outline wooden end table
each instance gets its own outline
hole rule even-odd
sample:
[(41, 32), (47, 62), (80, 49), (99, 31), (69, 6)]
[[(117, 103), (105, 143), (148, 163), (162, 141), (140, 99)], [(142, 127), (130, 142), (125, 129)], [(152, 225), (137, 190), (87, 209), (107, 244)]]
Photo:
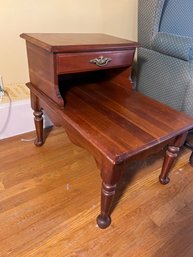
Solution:
[(37, 135), (36, 146), (40, 146), (44, 143), (42, 110), (44, 109), (55, 125), (64, 127), (72, 142), (87, 149), (93, 156), (101, 172), (102, 183), (101, 198), (101, 213), (97, 218), (97, 222), (100, 228), (106, 228), (111, 224), (110, 211), (117, 184), (126, 168), (132, 160), (141, 158), (161, 149), (164, 145), (168, 145), (163, 165), (159, 179), (163, 185), (169, 182), (168, 174), (175, 158), (184, 142), (189, 129), (193, 128), (193, 119), (186, 115), (132, 90), (131, 73), (131, 68), (137, 43), (102, 34), (24, 34), (20, 36), (26, 40), (29, 67), (30, 81), (27, 85), (31, 94), (31, 104), (34, 111), (34, 117)]

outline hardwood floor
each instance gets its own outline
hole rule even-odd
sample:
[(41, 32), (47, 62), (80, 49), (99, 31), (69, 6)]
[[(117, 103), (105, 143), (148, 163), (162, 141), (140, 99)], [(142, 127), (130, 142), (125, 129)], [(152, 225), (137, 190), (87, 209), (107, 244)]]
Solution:
[(95, 220), (99, 212), (100, 192), (101, 181), (99, 171), (96, 166), (94, 159), (84, 150), (70, 143), (63, 129), (52, 129), (47, 139), (45, 145), (40, 148), (35, 147), (32, 142), (21, 141), (21, 138), (34, 138), (34, 132), (6, 140), (0, 142), (0, 232), (0, 257), (97, 257), (109, 256), (118, 257), (193, 257), (193, 168), (188, 164), (189, 150), (184, 149), (170, 176), (171, 180), (169, 185), (163, 186), (158, 181), (163, 153), (151, 157), (130, 166), (119, 187), (112, 216), (112, 225), (105, 230), (98, 229)]

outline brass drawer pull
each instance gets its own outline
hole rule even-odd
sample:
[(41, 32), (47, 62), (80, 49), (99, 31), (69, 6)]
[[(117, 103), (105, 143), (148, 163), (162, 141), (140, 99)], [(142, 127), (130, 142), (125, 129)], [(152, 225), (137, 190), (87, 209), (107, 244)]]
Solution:
[(102, 67), (100, 66), (104, 66), (108, 64), (112, 59), (107, 57), (100, 56), (96, 58), (89, 61), (91, 63), (97, 64), (95, 65)]

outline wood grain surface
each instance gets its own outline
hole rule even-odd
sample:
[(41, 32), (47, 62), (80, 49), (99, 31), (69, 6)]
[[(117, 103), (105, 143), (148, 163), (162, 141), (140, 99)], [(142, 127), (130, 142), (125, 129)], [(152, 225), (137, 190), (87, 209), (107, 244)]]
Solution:
[(65, 108), (61, 109), (39, 91), (30, 83), (27, 84), (31, 90), (32, 98), (32, 104), (34, 112), (37, 135), (36, 145), (42, 145), (44, 141), (43, 136), (42, 107), (51, 119), (56, 119), (59, 124), (64, 127), (68, 135), (72, 142), (86, 149), (92, 154), (96, 161), (97, 165), (101, 172), (102, 183), (101, 194), (101, 211), (97, 218), (97, 223), (99, 227), (104, 229), (111, 224), (111, 210), (113, 199), (116, 193), (116, 187), (123, 173), (133, 159), (141, 159), (148, 155), (162, 149), (164, 145), (171, 144), (166, 152), (166, 156), (163, 168), (159, 177), (161, 183), (165, 184), (169, 183), (169, 179), (168, 175), (178, 153), (185, 140), (188, 130), (192, 128), (193, 122), (192, 118), (152, 99), (132, 90), (125, 89), (111, 81), (103, 81), (96, 83), (92, 76), (92, 84), (86, 77), (86, 80), (77, 78), (74, 74), (73, 79), (60, 84), (60, 91), (65, 103)]
[(95, 148), (95, 151), (99, 151), (114, 163), (120, 163), (135, 155), (162, 143), (163, 142), (187, 131), (193, 126), (193, 119), (190, 117), (167, 106), (137, 92), (124, 89), (116, 84), (108, 82), (94, 83), (90, 84), (81, 81), (70, 89), (64, 97), (66, 101), (66, 105), (64, 110), (60, 112), (64, 121), (66, 120), (71, 126)]
[(52, 129), (45, 145), (39, 149), (30, 142), (23, 142), (20, 138), (31, 139), (35, 137), (34, 133), (18, 136), (14, 138), (0, 141), (0, 157), (1, 161), (0, 176), (0, 257), (107, 257), (192, 257), (193, 247), (193, 202), (192, 198), (193, 190), (193, 168), (187, 164), (190, 153), (190, 150), (183, 150), (179, 160), (173, 168), (171, 175), (171, 183), (163, 187), (157, 180), (161, 168), (163, 153), (152, 156), (145, 160), (132, 163), (125, 174), (119, 185), (118, 191), (115, 199), (116, 211), (112, 213), (113, 224), (104, 231), (97, 227), (95, 221), (100, 203), (99, 193), (101, 184), (100, 176), (94, 160), (88, 152), (72, 144), (69, 140), (63, 129)]
[(104, 34), (94, 33), (24, 33), (19, 36), (27, 41), (28, 41), (37, 46), (50, 52), (68, 52), (84, 51), (110, 50), (133, 49), (139, 44), (135, 42), (128, 40)]

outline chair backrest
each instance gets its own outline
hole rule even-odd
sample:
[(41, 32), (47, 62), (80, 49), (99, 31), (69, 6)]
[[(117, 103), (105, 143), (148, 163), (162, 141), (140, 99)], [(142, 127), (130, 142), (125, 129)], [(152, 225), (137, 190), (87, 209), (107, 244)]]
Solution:
[(159, 31), (179, 35), (191, 37), (193, 37), (193, 0), (165, 0), (165, 2), (163, 8), (162, 15), (160, 23)]
[[(138, 0), (138, 40), (141, 45), (148, 48), (151, 46), (151, 41), (153, 36), (158, 32), (160, 21), (165, 0)], [(179, 0), (182, 1), (184, 0)]]

